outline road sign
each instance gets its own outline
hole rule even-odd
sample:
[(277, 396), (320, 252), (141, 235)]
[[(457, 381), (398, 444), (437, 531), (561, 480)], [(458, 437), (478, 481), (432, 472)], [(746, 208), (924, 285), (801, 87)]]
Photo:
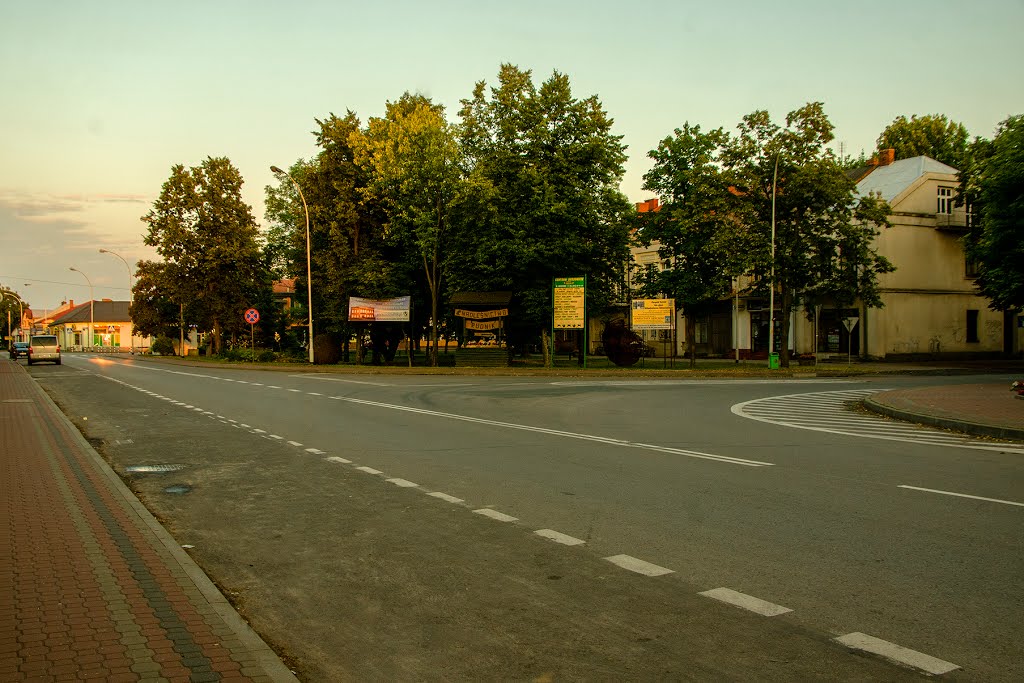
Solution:
[(856, 326), (859, 320), (859, 317), (847, 317), (843, 319), (843, 323), (848, 333), (852, 333), (853, 330)]
[(255, 308), (251, 308), (246, 310), (244, 315), (245, 321), (251, 325), (255, 324), (259, 321), (260, 317), (259, 312)]

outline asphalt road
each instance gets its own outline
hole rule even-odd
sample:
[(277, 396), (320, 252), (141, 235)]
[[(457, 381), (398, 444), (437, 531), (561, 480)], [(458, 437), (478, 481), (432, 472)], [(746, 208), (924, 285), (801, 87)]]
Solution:
[[(930, 429), (908, 437), (891, 422), (838, 406), (858, 393), (928, 382), (976, 381), (971, 378), (874, 378), (857, 381), (684, 381), (320, 374), (174, 365), (67, 354), (63, 366), (33, 366), (30, 372), (209, 573), (265, 638), (285, 653), (306, 680), (894, 680), (918, 674), (834, 640), (861, 633), (920, 654), (914, 665), (955, 680), (1020, 680), (1024, 605), (1024, 447), (979, 440), (943, 441)], [(741, 404), (758, 401), (802, 417), (811, 430), (745, 418)], [(182, 465), (167, 472), (129, 473), (137, 465)]]

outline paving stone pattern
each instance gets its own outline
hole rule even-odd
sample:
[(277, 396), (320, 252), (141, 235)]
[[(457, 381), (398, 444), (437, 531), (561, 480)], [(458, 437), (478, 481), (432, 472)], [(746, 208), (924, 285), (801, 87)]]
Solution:
[(286, 667), (246, 625), (203, 574), (154, 521), (17, 363), (0, 361), (0, 681), (252, 681), (263, 682), (295, 680)]

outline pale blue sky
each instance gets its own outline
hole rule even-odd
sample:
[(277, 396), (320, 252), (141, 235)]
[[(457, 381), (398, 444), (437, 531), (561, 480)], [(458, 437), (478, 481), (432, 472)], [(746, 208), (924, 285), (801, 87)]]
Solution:
[(132, 261), (153, 256), (142, 244), (143, 216), (175, 163), (197, 165), (207, 156), (228, 156), (246, 179), (245, 197), (263, 224), (263, 186), (273, 181), (269, 168), (313, 155), (314, 118), (353, 109), (364, 121), (407, 90), (421, 92), (446, 105), (452, 121), (477, 80), (492, 82), (502, 61), (532, 70), (538, 83), (556, 69), (568, 75), (578, 97), (598, 95), (630, 150), (622, 190), (635, 202), (650, 196), (641, 190), (647, 152), (683, 121), (732, 130), (745, 113), (766, 108), (777, 120), (808, 101), (821, 100), (849, 154), (872, 150), (880, 131), (898, 115), (940, 113), (965, 124), (972, 135), (991, 137), (999, 121), (1024, 111), (1024, 0), (948, 0), (724, 2), (565, 0), (505, 2), (441, 0), (431, 2), (193, 1), (158, 2), (96, 1), (3, 2), (0, 11), (0, 151), (0, 284), (19, 290), (36, 308), (53, 308), (66, 298), (87, 301), (90, 292), (75, 266), (91, 277), (97, 298), (127, 299), (127, 270), (115, 257), (97, 253), (102, 246)]

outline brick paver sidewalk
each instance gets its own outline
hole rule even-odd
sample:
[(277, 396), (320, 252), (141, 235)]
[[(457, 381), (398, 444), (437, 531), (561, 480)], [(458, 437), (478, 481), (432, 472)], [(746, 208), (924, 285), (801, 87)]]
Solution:
[(1009, 383), (966, 384), (894, 390), (875, 394), (870, 397), (871, 401), (898, 414), (906, 419), (915, 419), (972, 433), (1015, 439), (1024, 439), (1024, 400), (1017, 399), (1009, 389)]
[(248, 627), (208, 579), (89, 446), (19, 364), (0, 359), (0, 681), (292, 681), (297, 680), (263, 641)]

